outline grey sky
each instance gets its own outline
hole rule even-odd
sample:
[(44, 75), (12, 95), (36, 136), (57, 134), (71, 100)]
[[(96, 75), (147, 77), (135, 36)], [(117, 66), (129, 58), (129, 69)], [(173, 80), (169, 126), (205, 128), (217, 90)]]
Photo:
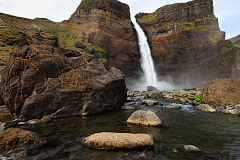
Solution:
[[(66, 0), (0, 0), (0, 12), (6, 13), (12, 15), (33, 19), (37, 17), (47, 18), (53, 21), (58, 22), (68, 19), (78, 6), (82, 0), (70, 0), (72, 1)], [(239, 8), (240, 4), (240, 0), (214, 0), (214, 8), (215, 16), (219, 18), (220, 29), (223, 31), (226, 31), (226, 38), (230, 38), (236, 36), (240, 34), (240, 10)], [(141, 12), (148, 12), (146, 13), (154, 12), (158, 8), (164, 5), (176, 3), (186, 2), (190, 0), (119, 0), (130, 5), (131, 13), (135, 15), (136, 13)]]

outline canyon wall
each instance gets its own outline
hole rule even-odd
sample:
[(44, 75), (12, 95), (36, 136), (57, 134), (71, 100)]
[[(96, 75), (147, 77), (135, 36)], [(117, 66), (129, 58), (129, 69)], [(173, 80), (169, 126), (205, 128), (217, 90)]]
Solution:
[(93, 43), (98, 45), (104, 52), (102, 57), (108, 59), (110, 64), (116, 67), (125, 73), (125, 75), (131, 76), (135, 71), (139, 70), (140, 66), (139, 59), (139, 51), (138, 47), (137, 42), (136, 32), (132, 24), (130, 17), (130, 13), (129, 6), (116, 0), (82, 0), (81, 4), (80, 4), (76, 10), (71, 16), (69, 20), (65, 21), (60, 24), (61, 27), (66, 28), (76, 29), (79, 31), (77, 36), (82, 38), (83, 43), (86, 45), (89, 43)]
[(240, 78), (240, 70), (236, 61), (236, 58), (239, 53), (239, 49), (235, 46), (229, 40), (225, 40), (225, 32), (220, 31), (218, 21), (213, 12), (213, 0), (194, 0), (186, 3), (181, 3), (164, 6), (151, 13), (140, 13), (135, 16), (138, 22), (146, 34), (152, 51), (152, 55), (159, 78), (172, 77), (175, 82), (184, 82), (188, 81), (194, 84), (201, 86), (205, 85), (214, 79), (224, 77), (229, 77)]

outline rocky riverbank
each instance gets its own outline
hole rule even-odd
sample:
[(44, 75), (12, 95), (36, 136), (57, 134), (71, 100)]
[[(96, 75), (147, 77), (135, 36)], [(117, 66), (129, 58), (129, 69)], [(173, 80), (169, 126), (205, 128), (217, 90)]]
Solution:
[[(127, 102), (134, 102), (141, 101), (142, 105), (150, 106), (154, 106), (161, 105), (160, 99), (176, 100), (180, 103), (186, 103), (194, 106), (194, 109), (199, 110), (210, 112), (217, 112), (227, 114), (240, 115), (240, 96), (239, 91), (240, 85), (239, 80), (235, 79), (217, 79), (212, 82), (204, 88), (193, 89), (181, 90), (175, 90), (153, 91), (134, 91), (128, 90), (127, 95)], [(173, 109), (179, 109), (182, 107), (176, 104), (176, 105), (172, 106)], [(211, 99), (210, 103), (202, 98), (208, 99), (212, 98)], [(214, 92), (211, 90), (215, 90)]]

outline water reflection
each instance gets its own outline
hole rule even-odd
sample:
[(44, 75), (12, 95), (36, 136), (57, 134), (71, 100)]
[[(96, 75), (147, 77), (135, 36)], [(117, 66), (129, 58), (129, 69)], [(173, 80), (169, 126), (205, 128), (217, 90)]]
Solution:
[[(183, 109), (179, 110), (173, 110), (167, 107), (173, 103), (179, 103), (175, 101), (176, 102), (162, 102), (163, 106), (157, 106), (149, 107), (138, 105), (135, 109), (150, 110), (156, 113), (159, 118), (163, 121), (163, 127), (156, 127), (136, 126), (131, 124), (127, 124), (126, 121), (128, 118), (134, 111), (128, 110), (120, 110), (113, 112), (95, 116), (87, 117), (74, 117), (57, 119), (50, 123), (34, 126), (23, 126), (24, 129), (30, 130), (35, 132), (46, 139), (47, 143), (40, 147), (34, 150), (28, 150), (27, 154), (32, 160), (34, 156), (45, 157), (45, 159), (81, 159), (91, 159), (95, 160), (102, 159), (121, 159), (125, 160), (130, 159), (186, 159), (190, 158), (195, 159), (236, 159), (240, 157), (239, 151), (240, 149), (240, 130), (239, 126), (240, 122), (240, 117), (218, 113), (210, 113), (192, 110), (190, 112)], [(98, 132), (140, 133), (146, 133), (151, 135), (156, 143), (153, 151), (142, 151), (120, 150), (116, 151), (96, 150), (83, 147), (80, 141), (85, 137)], [(196, 154), (187, 154), (182, 149), (183, 145), (194, 145), (203, 150), (204, 152)]]

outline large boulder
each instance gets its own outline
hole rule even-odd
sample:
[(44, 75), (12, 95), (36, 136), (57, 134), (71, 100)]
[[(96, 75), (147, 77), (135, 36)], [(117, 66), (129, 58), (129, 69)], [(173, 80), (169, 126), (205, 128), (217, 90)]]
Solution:
[(158, 126), (162, 125), (162, 122), (156, 114), (150, 111), (145, 111), (139, 110), (137, 111), (136, 111), (128, 118), (127, 122), (133, 124), (139, 125), (152, 126)]
[(92, 55), (76, 50), (62, 50), (48, 46), (39, 46), (32, 45), (28, 46), (25, 46), (16, 53), (12, 53), (12, 58), (3, 71), (1, 86), (1, 94), (5, 102), (7, 108), (13, 117), (17, 118), (20, 117), (25, 120), (34, 119), (40, 119), (45, 115), (50, 115), (54, 118), (81, 115), (91, 115), (103, 113), (114, 109), (122, 107), (126, 99), (127, 91), (125, 85), (125, 76), (116, 68), (107, 64), (104, 64)]
[(102, 133), (97, 133), (83, 139), (82, 142), (84, 146), (100, 149), (106, 149), (110, 150), (117, 149), (148, 149), (153, 147), (154, 145), (154, 141), (152, 137), (150, 135), (146, 134), (140, 134), (120, 133), (112, 133), (104, 132)]
[(202, 97), (202, 102), (213, 105), (213, 106), (217, 107), (221, 106), (236, 105), (240, 103), (240, 80), (231, 78), (228, 79), (226, 78), (222, 79), (216, 79), (207, 85), (204, 89)]
[(40, 136), (33, 132), (24, 130), (19, 128), (10, 128), (4, 131), (4, 132), (0, 134), (0, 149), (14, 149), (23, 147), (27, 145), (34, 145), (43, 143), (44, 141)]

